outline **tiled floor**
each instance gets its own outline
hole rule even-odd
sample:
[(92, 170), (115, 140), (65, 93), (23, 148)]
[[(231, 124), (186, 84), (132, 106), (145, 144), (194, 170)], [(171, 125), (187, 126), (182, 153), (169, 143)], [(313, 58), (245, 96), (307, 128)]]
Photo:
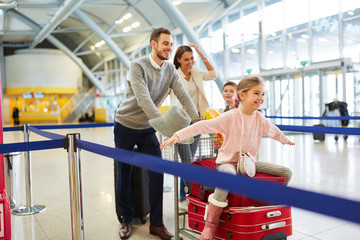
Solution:
[[(328, 135), (325, 142), (314, 142), (311, 134), (294, 134), (289, 137), (297, 144), (292, 147), (283, 145), (267, 138), (263, 140), (259, 157), (260, 159), (278, 163), (291, 168), (293, 172), (293, 178), (289, 185), (294, 187), (348, 198), (360, 201), (360, 162), (358, 157), (360, 153), (360, 142), (358, 136), (350, 136), (346, 143), (341, 137), (336, 144), (332, 135)], [(32, 151), (32, 182), (33, 204), (44, 205), (48, 208), (42, 213), (29, 216), (12, 216), (12, 240), (28, 240), (32, 239), (41, 240), (54, 240), (71, 239), (71, 228), (69, 196), (68, 163), (66, 150), (62, 149)], [(97, 240), (102, 239), (120, 239), (118, 235), (119, 225), (115, 212), (114, 201), (113, 160), (108, 158), (93, 154), (86, 151), (81, 151), (82, 182), (84, 213), (84, 225), (85, 239)], [(292, 207), (293, 221), (293, 235), (287, 238), (291, 240), (311, 240), (315, 239), (330, 240), (358, 240), (360, 235), (360, 225), (354, 224)], [(82, 139), (113, 147), (113, 138), (112, 127), (106, 128), (51, 130), (52, 132), (60, 134), (79, 132)], [(164, 192), (164, 221), (168, 229), (174, 233), (173, 191)], [(150, 239), (158, 239), (148, 233), (148, 222), (144, 225), (137, 223), (134, 227), (134, 231), (131, 239), (137, 240)], [(4, 143), (23, 142), (22, 132), (4, 132)], [(165, 186), (172, 186), (174, 177), (166, 175), (165, 180)], [(46, 139), (33, 133), (32, 133), (31, 141)], [(25, 204), (25, 188), (23, 185), (22, 194), (22, 205)]]

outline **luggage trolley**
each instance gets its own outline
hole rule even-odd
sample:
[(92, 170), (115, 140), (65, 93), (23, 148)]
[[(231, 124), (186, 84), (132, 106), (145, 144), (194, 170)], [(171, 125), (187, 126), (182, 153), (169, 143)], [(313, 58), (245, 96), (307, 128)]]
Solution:
[[(218, 139), (215, 137), (207, 135), (201, 135), (200, 138), (194, 138), (193, 146), (196, 146), (196, 150), (193, 150), (195, 153), (191, 159), (186, 159), (190, 156), (183, 153), (184, 149), (177, 144), (169, 146), (163, 151), (163, 158), (167, 160), (172, 160), (176, 162), (185, 162), (190, 163), (193, 161), (197, 161), (212, 158), (216, 158), (218, 149), (217, 149), (215, 144)], [(188, 213), (187, 211), (179, 210), (179, 184), (178, 177), (174, 175), (174, 211), (175, 235), (175, 239), (182, 239), (179, 235), (180, 233), (185, 236), (189, 239), (198, 239), (198, 236), (194, 235), (194, 233), (199, 234), (199, 232), (186, 227), (186, 218)], [(182, 221), (182, 225), (180, 228), (180, 216), (183, 217)], [(181, 159), (180, 155), (181, 156), (185, 157), (185, 159)], [(190, 147), (190, 145), (187, 146)]]
[[(349, 114), (347, 108), (347, 104), (346, 102), (342, 102), (335, 99), (333, 100), (335, 101), (325, 104), (325, 111), (322, 116), (338, 117), (343, 116), (349, 116)], [(349, 124), (349, 120), (328, 120), (324, 123), (326, 127), (347, 127)], [(335, 141), (338, 141), (339, 138), (337, 134), (334, 137)], [(344, 135), (343, 137), (345, 141), (347, 140), (348, 136), (349, 135)]]

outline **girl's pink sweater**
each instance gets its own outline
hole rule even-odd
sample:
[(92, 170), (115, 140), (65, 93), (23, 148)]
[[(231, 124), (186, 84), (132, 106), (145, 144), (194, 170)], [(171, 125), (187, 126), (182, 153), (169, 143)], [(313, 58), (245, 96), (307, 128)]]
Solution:
[(176, 132), (176, 135), (180, 138), (180, 142), (186, 139), (199, 134), (216, 133), (223, 133), (224, 137), (224, 141), (222, 146), (219, 150), (216, 162), (218, 164), (231, 163), (236, 164), (238, 160), (240, 151), (242, 153), (248, 152), (255, 157), (257, 155), (260, 145), (262, 136), (267, 136), (284, 144), (286, 144), (288, 140), (284, 134), (273, 124), (268, 121), (263, 114), (257, 111), (250, 115), (242, 113), (240, 109), (236, 108), (224, 113), (213, 119), (200, 121), (194, 124)]

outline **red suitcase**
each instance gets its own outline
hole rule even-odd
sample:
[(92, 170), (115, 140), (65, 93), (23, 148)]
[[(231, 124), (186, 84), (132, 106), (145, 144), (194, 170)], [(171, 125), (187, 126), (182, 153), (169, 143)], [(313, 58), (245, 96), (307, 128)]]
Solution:
[[(229, 193), (227, 198), (229, 208), (234, 206), (239, 207), (251, 206), (264, 205), (270, 205), (270, 203), (262, 202), (264, 201), (259, 201), (254, 199), (250, 199), (245, 196)], [(200, 199), (201, 200), (207, 202), (209, 195), (215, 191), (213, 187), (204, 186), (192, 181), (189, 181), (186, 191), (189, 194)], [(286, 178), (284, 177), (274, 176), (263, 173), (256, 173), (255, 178), (261, 180), (274, 182), (282, 184), (285, 184)], [(215, 157), (211, 159), (209, 159), (198, 161), (191, 163), (194, 165), (210, 168), (216, 169)]]
[[(285, 239), (292, 234), (292, 228), (291, 207), (280, 205), (267, 205), (269, 206), (245, 207), (226, 207), (221, 215), (218, 228), (215, 233), (215, 238), (220, 239), (262, 240), (281, 240)], [(189, 195), (188, 216), (189, 227), (200, 232), (204, 229), (204, 216), (206, 203), (197, 198)]]

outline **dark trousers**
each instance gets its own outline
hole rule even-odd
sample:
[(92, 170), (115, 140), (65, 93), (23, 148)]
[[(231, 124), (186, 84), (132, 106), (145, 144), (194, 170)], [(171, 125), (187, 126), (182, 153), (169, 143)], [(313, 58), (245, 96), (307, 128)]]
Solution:
[[(199, 139), (201, 135), (198, 135), (194, 137), (194, 143), (190, 144), (176, 144), (176, 147), (178, 147), (178, 151), (182, 163), (187, 163), (189, 164), (193, 162), (199, 143)], [(187, 185), (187, 180), (182, 178), (180, 178), (180, 181), (179, 200), (186, 200), (185, 186)]]
[[(142, 130), (138, 130), (127, 128), (116, 122), (114, 128), (114, 139), (116, 148), (119, 148), (132, 151), (135, 145), (138, 147), (138, 152), (161, 157), (161, 152), (158, 140), (155, 134), (155, 130), (152, 128)], [(120, 209), (123, 221), (128, 223), (132, 221), (134, 217), (134, 207), (131, 198), (131, 184), (132, 165), (127, 164), (116, 161), (115, 166), (116, 172), (117, 170), (115, 185), (115, 193), (120, 202)], [(162, 218), (163, 212), (162, 206), (163, 204), (163, 173), (159, 173), (151, 171), (148, 171), (149, 179), (149, 190), (150, 212), (150, 225), (159, 226), (163, 224)], [(119, 160), (121, 160), (121, 156), (119, 156)], [(145, 157), (143, 161), (147, 161)]]

